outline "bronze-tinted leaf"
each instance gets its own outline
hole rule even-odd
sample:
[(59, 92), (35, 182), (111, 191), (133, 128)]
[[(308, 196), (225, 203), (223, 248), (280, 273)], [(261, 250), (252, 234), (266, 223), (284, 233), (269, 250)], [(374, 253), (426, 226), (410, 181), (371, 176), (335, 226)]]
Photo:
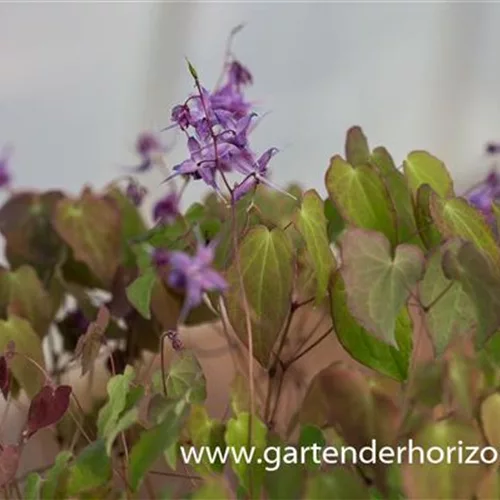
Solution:
[(121, 247), (122, 243), (121, 234), (121, 217), (116, 205), (108, 199), (94, 194), (89, 188), (85, 188), (78, 199), (64, 198), (57, 203), (53, 223), (58, 233), (73, 251), (76, 260), (85, 263), (100, 281), (104, 287), (110, 287), (120, 262)]
[(56, 267), (61, 263), (64, 257), (65, 244), (54, 229), (52, 225), (52, 216), (57, 202), (63, 198), (64, 194), (59, 191), (49, 191), (44, 193), (30, 192), (22, 192), (14, 195), (0, 208), (0, 231), (6, 240), (6, 255), (13, 268), (23, 264), (28, 264), (34, 267), (43, 283), (46, 284), (52, 276)]

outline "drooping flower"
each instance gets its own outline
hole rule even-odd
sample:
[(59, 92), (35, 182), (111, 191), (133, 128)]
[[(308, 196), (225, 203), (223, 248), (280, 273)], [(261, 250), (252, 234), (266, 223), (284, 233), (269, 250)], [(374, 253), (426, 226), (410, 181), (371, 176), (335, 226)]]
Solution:
[(130, 180), (127, 186), (126, 191), (126, 195), (129, 200), (136, 206), (140, 206), (143, 200), (147, 193), (147, 189), (134, 180)]
[(174, 191), (172, 191), (157, 201), (153, 208), (153, 218), (156, 223), (169, 224), (173, 222), (180, 213), (179, 204), (179, 195)]
[(500, 145), (499, 143), (489, 142), (486, 146), (486, 153), (489, 155), (495, 155), (500, 153)]
[(489, 224), (494, 224), (495, 218), (493, 210), (493, 206), (494, 202), (500, 199), (500, 177), (496, 171), (491, 171), (487, 176), (484, 182), (475, 187), (466, 197), (470, 204), (477, 208), (485, 217)]
[(139, 172), (144, 172), (151, 169), (157, 159), (165, 153), (166, 149), (157, 135), (152, 132), (148, 131), (140, 134), (136, 142), (136, 151), (142, 161), (139, 166), (135, 167), (135, 170)]
[(204, 293), (210, 291), (223, 291), (227, 288), (227, 284), (223, 277), (211, 267), (212, 265), (215, 253), (215, 245), (213, 241), (207, 245), (200, 242), (194, 256), (188, 255), (187, 253), (178, 251), (171, 252), (169, 258), (170, 272), (168, 278), (168, 284), (174, 289), (185, 292), (185, 301), (180, 317), (184, 320), (189, 310), (201, 304)]
[(253, 79), (252, 75), (249, 70), (238, 61), (234, 60), (229, 66), (228, 75), (230, 83), (237, 86), (242, 85), (250, 85), (253, 83)]

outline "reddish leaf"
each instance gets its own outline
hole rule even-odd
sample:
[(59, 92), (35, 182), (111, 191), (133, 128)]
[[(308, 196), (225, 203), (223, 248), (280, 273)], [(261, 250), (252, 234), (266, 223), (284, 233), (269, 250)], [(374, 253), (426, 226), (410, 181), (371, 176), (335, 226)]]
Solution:
[(0, 390), (3, 395), (5, 400), (7, 400), (9, 392), (10, 384), (10, 374), (5, 356), (0, 356)]
[(0, 450), (0, 487), (3, 487), (13, 480), (16, 474), (18, 467), (20, 459), (20, 447), (13, 445), (9, 445)]
[(97, 357), (101, 348), (104, 333), (110, 322), (110, 314), (106, 306), (102, 305), (99, 310), (95, 321), (90, 324), (85, 334), (79, 338), (75, 352), (75, 358), (81, 357), (82, 371), (82, 377), (86, 374)]
[(39, 430), (45, 427), (55, 424), (63, 417), (69, 406), (72, 389), (67, 385), (62, 385), (55, 388), (50, 385), (45, 385), (31, 402), (28, 413), (28, 418), (23, 435), (27, 439)]

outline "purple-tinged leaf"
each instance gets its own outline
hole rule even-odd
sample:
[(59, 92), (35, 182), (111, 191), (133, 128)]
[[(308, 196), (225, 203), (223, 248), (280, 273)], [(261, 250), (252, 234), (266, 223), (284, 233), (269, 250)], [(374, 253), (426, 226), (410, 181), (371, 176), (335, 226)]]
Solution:
[(25, 439), (29, 439), (34, 434), (41, 429), (57, 423), (64, 415), (69, 407), (72, 388), (67, 385), (63, 385), (56, 387), (49, 385), (45, 385), (37, 395), (32, 399), (28, 413), (28, 418), (23, 435)]
[(21, 451), (19, 447), (14, 445), (7, 445), (0, 450), (0, 487), (4, 487), (12, 481), (15, 477), (19, 464)]

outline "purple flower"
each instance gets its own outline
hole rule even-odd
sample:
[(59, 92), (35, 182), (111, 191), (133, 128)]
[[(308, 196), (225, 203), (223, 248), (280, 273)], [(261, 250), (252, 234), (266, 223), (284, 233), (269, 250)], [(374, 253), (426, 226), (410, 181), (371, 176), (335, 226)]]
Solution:
[(147, 192), (146, 188), (142, 186), (135, 181), (131, 179), (127, 186), (126, 191), (126, 195), (129, 200), (136, 206), (140, 206)]
[(11, 148), (5, 148), (2, 152), (0, 158), (0, 188), (6, 188), (10, 185), (11, 181), (11, 176), (9, 168), (9, 161), (11, 154)]
[(192, 124), (192, 120), (189, 107), (185, 104), (175, 106), (172, 110), (171, 116), (171, 120), (179, 126), (183, 130), (187, 129)]
[(500, 144), (498, 143), (489, 142), (486, 146), (486, 153), (489, 155), (494, 155), (500, 153)]
[(214, 245), (212, 241), (208, 246), (199, 242), (196, 254), (192, 256), (180, 251), (171, 252), (169, 257), (170, 273), (168, 277), (168, 283), (171, 287), (180, 291), (185, 291), (186, 295), (183, 310), (180, 317), (184, 320), (189, 310), (201, 304), (203, 293), (210, 291), (223, 291), (227, 288), (227, 284), (221, 275), (211, 268), (214, 257)]
[(242, 85), (251, 85), (253, 82), (253, 78), (249, 70), (245, 67), (238, 61), (234, 60), (231, 64), (229, 68), (228, 75), (230, 83), (237, 86)]
[(179, 208), (179, 198), (176, 192), (172, 191), (162, 198), (154, 205), (153, 210), (153, 218), (155, 222), (160, 222), (165, 224), (169, 224), (173, 222), (180, 213)]
[(167, 250), (159, 248), (155, 248), (153, 251), (152, 256), (152, 260), (153, 264), (156, 268), (160, 268), (160, 269), (167, 265), (168, 265), (170, 258), (169, 253)]
[(496, 171), (491, 171), (487, 176), (484, 182), (471, 191), (467, 196), (469, 203), (478, 209), (486, 218), (489, 223), (493, 224), (495, 219), (493, 211), (493, 203), (500, 198), (500, 179)]
[(136, 171), (143, 172), (149, 170), (153, 165), (156, 158), (165, 152), (165, 148), (156, 134), (148, 131), (140, 134), (136, 142), (136, 151), (141, 159), (141, 164), (135, 168)]

